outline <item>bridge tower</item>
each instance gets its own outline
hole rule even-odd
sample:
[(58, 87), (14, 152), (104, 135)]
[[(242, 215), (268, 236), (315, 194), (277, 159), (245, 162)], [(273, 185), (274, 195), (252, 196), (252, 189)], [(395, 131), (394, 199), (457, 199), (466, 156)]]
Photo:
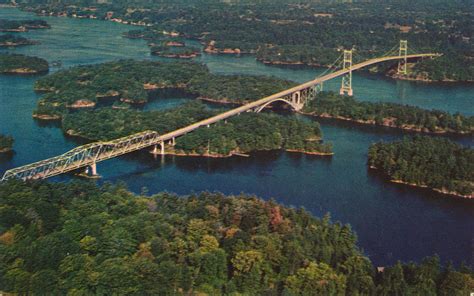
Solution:
[(405, 58), (403, 60), (399, 60), (398, 65), (397, 73), (400, 75), (406, 75), (407, 73), (407, 61), (408, 47), (407, 40), (400, 40), (399, 55), (400, 56)]
[(352, 85), (352, 49), (350, 50), (344, 50), (343, 69), (349, 69), (348, 73), (342, 77), (342, 81), (340, 90), (340, 94), (343, 95), (346, 93), (350, 96), (354, 95), (353, 94)]

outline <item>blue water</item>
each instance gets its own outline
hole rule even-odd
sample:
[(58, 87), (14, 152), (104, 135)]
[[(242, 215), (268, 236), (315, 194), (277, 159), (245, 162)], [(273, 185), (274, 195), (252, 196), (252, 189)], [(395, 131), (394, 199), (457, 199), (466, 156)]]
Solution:
[[(473, 263), (474, 202), (465, 200), (450, 199), (423, 189), (416, 189), (385, 182), (382, 178), (368, 171), (366, 165), (367, 149), (371, 142), (397, 140), (405, 135), (399, 131), (323, 121), (322, 126), (325, 139), (334, 143), (335, 156), (331, 159), (280, 152), (257, 153), (248, 158), (236, 157), (221, 159), (174, 157), (155, 158), (146, 152), (138, 152), (98, 164), (101, 181), (125, 181), (131, 190), (139, 193), (142, 187), (147, 187), (150, 193), (168, 191), (184, 194), (206, 190), (237, 194), (243, 192), (257, 195), (266, 199), (273, 198), (286, 205), (305, 208), (319, 217), (329, 211), (334, 220), (349, 223), (358, 235), (360, 246), (376, 265), (390, 264), (398, 260), (419, 260), (423, 257), (437, 253), (445, 261)], [(26, 32), (20, 35), (42, 42), (41, 45), (2, 50), (44, 57), (49, 61), (61, 60), (64, 67), (128, 58), (141, 59), (160, 59), (150, 56), (145, 41), (121, 38), (121, 33), (134, 27), (102, 21), (45, 17), (53, 29)], [(31, 115), (39, 96), (33, 92), (34, 77), (0, 76), (0, 133), (14, 135), (16, 154), (0, 157), (0, 175), (5, 170), (62, 153), (76, 146), (77, 142), (64, 137), (57, 124), (42, 124), (32, 119)], [(397, 102), (473, 115), (474, 86), (467, 84), (430, 84), (391, 80), (383, 77), (355, 73), (353, 84), (356, 98), (361, 100)], [(197, 59), (206, 64), (215, 73), (266, 74), (302, 82), (317, 76), (322, 70), (306, 68), (301, 69), (269, 67), (258, 63), (251, 57), (214, 56), (204, 55)], [(190, 99), (171, 96), (152, 100), (144, 110), (170, 108)], [(21, 19), (35, 16), (15, 9), (0, 9), (0, 18)], [(325, 85), (326, 89), (337, 90), (340, 80), (333, 80)], [(473, 145), (473, 139), (464, 137), (454, 139), (466, 145)], [(53, 180), (68, 180), (70, 176), (61, 176)]]

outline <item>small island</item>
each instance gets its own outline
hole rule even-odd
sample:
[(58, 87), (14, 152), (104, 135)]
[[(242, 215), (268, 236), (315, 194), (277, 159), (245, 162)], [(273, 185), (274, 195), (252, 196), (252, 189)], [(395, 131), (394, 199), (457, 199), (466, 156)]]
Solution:
[(332, 222), (329, 213), (318, 219), (304, 209), (285, 206), (243, 194), (226, 196), (220, 193), (205, 192), (183, 196), (165, 192), (148, 196), (145, 191), (140, 195), (130, 192), (122, 185), (107, 184), (100, 187), (91, 182), (13, 182), (0, 183), (0, 243), (2, 250), (2, 262), (0, 269), (3, 291), (10, 294), (35, 295), (47, 291), (55, 295), (77, 294), (82, 295), (356, 295), (411, 295), (422, 290), (427, 295), (469, 295), (474, 283), (472, 271), (464, 265), (457, 270), (450, 266), (442, 267), (439, 256), (428, 257), (417, 263), (400, 263), (378, 269), (357, 245), (357, 237), (350, 226)]
[(21, 75), (44, 74), (49, 71), (49, 65), (47, 61), (41, 58), (29, 56), (18, 54), (8, 54), (0, 53), (0, 74), (14, 74)]
[(16, 36), (11, 34), (7, 34), (3, 35), (0, 35), (0, 47), (14, 47), (30, 45), (38, 44), (38, 42), (30, 40), (26, 38), (20, 36)]
[(391, 143), (376, 143), (371, 145), (368, 152), (368, 164), (370, 168), (380, 171), (389, 177), (392, 182), (405, 184), (413, 186), (429, 188), (440, 193), (466, 198), (474, 198), (474, 150), (460, 145), (449, 140), (441, 138), (425, 137), (417, 136), (412, 139), (406, 138), (404, 140)]
[(14, 20), (0, 19), (0, 32), (27, 32), (28, 30), (41, 29), (49, 29), (50, 25), (45, 21), (41, 20)]
[(12, 151), (13, 147), (14, 141), (13, 137), (0, 134), (0, 153), (4, 153)]
[[(332, 155), (332, 144), (322, 142), (322, 133), (318, 123), (302, 121), (293, 117), (271, 114), (246, 113), (215, 124), (208, 128), (204, 127), (184, 136), (177, 138), (175, 145), (166, 145), (165, 154), (190, 156), (224, 157), (246, 154), (254, 151), (271, 150), (281, 150), (317, 155)], [(163, 134), (215, 115), (219, 111), (211, 111), (205, 108), (204, 104), (197, 102), (191, 102), (170, 110), (141, 112), (136, 110), (103, 108), (92, 111), (76, 112), (66, 115), (62, 122), (62, 129), (67, 135), (84, 138), (91, 140), (110, 140), (146, 130), (153, 130)]]

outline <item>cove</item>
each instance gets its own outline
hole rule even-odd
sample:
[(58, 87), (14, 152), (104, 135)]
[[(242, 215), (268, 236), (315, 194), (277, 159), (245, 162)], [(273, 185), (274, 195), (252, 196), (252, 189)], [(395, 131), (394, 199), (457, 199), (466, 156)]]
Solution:
[[(470, 201), (448, 198), (429, 191), (385, 182), (383, 178), (367, 170), (366, 161), (368, 145), (376, 141), (389, 141), (401, 138), (406, 134), (392, 129), (357, 126), (327, 120), (321, 120), (325, 140), (334, 142), (335, 155), (331, 159), (276, 151), (255, 153), (248, 158), (236, 157), (221, 159), (174, 157), (155, 158), (146, 152), (138, 152), (98, 164), (98, 169), (103, 178), (99, 182), (113, 182), (124, 181), (132, 191), (139, 193), (146, 186), (150, 193), (165, 191), (187, 194), (204, 190), (219, 191), (228, 194), (251, 193), (266, 199), (272, 198), (286, 205), (305, 208), (319, 217), (329, 211), (333, 219), (350, 224), (357, 234), (365, 254), (378, 266), (411, 260), (419, 261), (423, 257), (438, 253), (444, 262), (451, 260), (458, 263), (471, 260), (474, 223), (474, 204)], [(125, 39), (120, 35), (134, 27), (96, 20), (41, 17), (52, 25), (51, 30), (39, 30), (18, 34), (30, 39), (40, 41), (40, 45), (0, 50), (38, 56), (51, 61), (61, 60), (63, 68), (83, 64), (91, 64), (126, 58), (162, 60), (150, 55), (145, 41)], [(15, 136), (15, 154), (2, 156), (0, 160), (0, 174), (8, 169), (63, 153), (79, 144), (73, 140), (64, 137), (57, 124), (43, 123), (33, 120), (31, 115), (39, 96), (33, 92), (33, 84), (38, 77), (0, 76), (0, 132)], [(353, 86), (356, 98), (360, 100), (393, 102), (473, 115), (474, 86), (467, 84), (433, 84), (398, 81), (358, 72), (354, 76)], [(308, 68), (280, 68), (263, 65), (250, 56), (243, 57), (203, 55), (196, 59), (208, 65), (212, 72), (230, 74), (265, 74), (303, 82), (316, 77), (323, 70)], [(0, 12), (0, 18), (19, 19), (39, 18), (32, 14), (4, 7)], [(188, 99), (187, 98), (155, 99), (147, 108), (160, 109)], [(337, 91), (340, 80), (332, 80), (324, 88)], [(453, 138), (464, 145), (473, 145), (473, 138)], [(71, 176), (61, 176), (51, 180), (70, 180)]]

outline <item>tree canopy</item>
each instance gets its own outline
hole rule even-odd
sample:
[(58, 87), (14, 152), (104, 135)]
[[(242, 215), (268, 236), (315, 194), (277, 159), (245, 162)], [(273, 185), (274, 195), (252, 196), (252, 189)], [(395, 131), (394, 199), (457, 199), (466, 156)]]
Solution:
[(410, 292), (432, 295), (463, 295), (474, 288), (473, 272), (465, 267), (455, 271), (450, 265), (441, 269), (438, 257), (428, 258), (420, 263), (397, 264), (377, 274), (372, 264), (357, 248), (355, 235), (349, 226), (331, 222), (328, 214), (321, 219), (315, 218), (304, 210), (285, 207), (274, 202), (243, 195), (227, 197), (218, 193), (203, 193), (180, 197), (166, 192), (148, 196), (133, 195), (120, 185), (106, 185), (99, 187), (88, 182), (54, 183), (39, 182), (31, 183), (12, 181), (0, 184), (0, 284), (3, 292), (26, 294), (163, 295), (184, 295), (204, 293), (213, 295), (232, 294), (313, 295), (314, 293), (336, 295), (406, 295)]

